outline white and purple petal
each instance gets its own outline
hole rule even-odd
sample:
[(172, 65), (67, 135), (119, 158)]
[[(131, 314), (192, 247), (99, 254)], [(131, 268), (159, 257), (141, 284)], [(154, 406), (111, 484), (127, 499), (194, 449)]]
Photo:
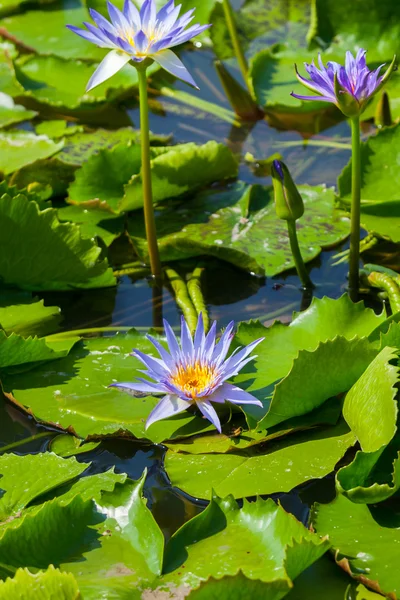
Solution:
[(123, 54), (117, 50), (113, 50), (106, 55), (106, 56), (97, 68), (88, 83), (86, 90), (88, 92), (116, 74), (120, 70), (129, 62), (130, 56), (125, 53)]
[(152, 57), (160, 66), (173, 75), (197, 89), (199, 89), (192, 77), (178, 57), (177, 57), (171, 50), (167, 49), (153, 55)]
[(184, 411), (189, 408), (190, 404), (189, 402), (184, 400), (177, 396), (173, 395), (165, 395), (151, 412), (147, 419), (145, 429), (148, 429), (152, 424), (156, 422), (176, 415)]
[(221, 434), (221, 424), (218, 416), (214, 408), (208, 400), (202, 400), (195, 403), (205, 418), (209, 420)]

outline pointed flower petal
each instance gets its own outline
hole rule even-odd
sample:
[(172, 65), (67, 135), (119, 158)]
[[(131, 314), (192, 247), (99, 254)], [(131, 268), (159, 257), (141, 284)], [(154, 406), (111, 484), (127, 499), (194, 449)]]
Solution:
[(155, 54), (152, 58), (153, 58), (160, 66), (173, 75), (197, 89), (199, 88), (189, 73), (186, 68), (177, 56), (170, 50), (167, 49)]
[(124, 67), (129, 62), (130, 58), (129, 54), (124, 54), (115, 50), (111, 50), (106, 56), (100, 64), (90, 79), (86, 89), (87, 93), (88, 92), (102, 83), (111, 77)]
[(150, 414), (146, 422), (145, 428), (148, 429), (151, 425), (157, 421), (167, 418), (171, 417), (184, 411), (190, 406), (190, 403), (182, 399), (177, 396), (171, 395), (166, 395), (156, 406)]
[(221, 433), (221, 424), (218, 416), (214, 408), (208, 400), (197, 401), (197, 406), (203, 415), (215, 426), (217, 430)]

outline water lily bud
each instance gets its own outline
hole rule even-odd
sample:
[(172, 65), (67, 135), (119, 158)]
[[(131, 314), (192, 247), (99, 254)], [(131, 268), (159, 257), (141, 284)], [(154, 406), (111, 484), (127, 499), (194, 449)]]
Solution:
[(294, 182), (286, 165), (281, 160), (274, 160), (271, 171), (273, 183), (275, 200), (275, 205), (277, 216), (281, 219), (289, 221), (290, 220), (294, 221), (300, 218), (304, 213), (304, 206), (302, 198)]
[(383, 92), (383, 93), (377, 105), (375, 115), (375, 124), (380, 128), (387, 126), (391, 126), (393, 124), (390, 105), (389, 97), (387, 92)]

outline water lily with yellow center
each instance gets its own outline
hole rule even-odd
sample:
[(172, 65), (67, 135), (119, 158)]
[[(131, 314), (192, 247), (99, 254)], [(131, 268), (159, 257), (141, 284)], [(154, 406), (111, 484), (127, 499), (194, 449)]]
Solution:
[(181, 338), (179, 343), (169, 323), (164, 320), (164, 326), (169, 352), (151, 335), (147, 336), (159, 353), (160, 358), (148, 355), (138, 350), (133, 351), (133, 355), (145, 365), (146, 369), (143, 373), (150, 379), (138, 378), (137, 382), (113, 384), (109, 387), (115, 387), (128, 391), (156, 394), (164, 394), (164, 396), (149, 415), (145, 428), (156, 422), (184, 411), (195, 404), (202, 414), (221, 432), (221, 424), (217, 413), (212, 403), (252, 404), (262, 406), (261, 402), (249, 393), (226, 381), (235, 375), (250, 361), (257, 357), (250, 356), (252, 351), (264, 338), (259, 339), (242, 348), (238, 348), (227, 358), (233, 336), (234, 322), (229, 323), (217, 343), (216, 338), (216, 321), (206, 336), (201, 314), (193, 338), (184, 317), (181, 322)]
[(91, 78), (87, 87), (87, 92), (99, 85), (111, 77), (132, 60), (137, 66), (148, 58), (154, 60), (163, 68), (176, 77), (197, 88), (196, 84), (184, 65), (170, 48), (183, 44), (211, 26), (197, 24), (187, 27), (193, 19), (194, 8), (179, 17), (181, 5), (175, 6), (175, 0), (170, 0), (157, 12), (155, 0), (144, 0), (140, 12), (131, 0), (126, 0), (122, 11), (108, 1), (107, 4), (110, 21), (94, 9), (90, 9), (90, 14), (95, 24), (84, 22), (86, 29), (68, 25), (69, 29), (88, 41), (102, 48), (107, 48), (111, 50), (103, 60)]

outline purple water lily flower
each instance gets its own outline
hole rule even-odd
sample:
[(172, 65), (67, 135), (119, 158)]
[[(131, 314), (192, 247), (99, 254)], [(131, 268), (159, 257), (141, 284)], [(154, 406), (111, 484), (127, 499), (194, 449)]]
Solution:
[(303, 96), (291, 92), (292, 97), (302, 100), (315, 100), (324, 101), (336, 104), (341, 111), (347, 116), (356, 116), (362, 113), (368, 101), (383, 85), (392, 73), (395, 63), (395, 56), (385, 75), (379, 75), (383, 65), (372, 71), (366, 66), (366, 50), (360, 49), (355, 59), (351, 52), (346, 52), (345, 66), (333, 61), (328, 62), (325, 67), (320, 56), (318, 57), (319, 69), (312, 60), (311, 64), (305, 63), (305, 68), (311, 79), (306, 79), (300, 75), (296, 66), (296, 75), (299, 82), (317, 95), (311, 96)]
[(133, 383), (117, 383), (110, 386), (124, 390), (152, 394), (165, 394), (150, 414), (146, 423), (146, 428), (157, 421), (170, 417), (186, 410), (192, 405), (196, 405), (203, 415), (221, 432), (220, 421), (212, 403), (252, 404), (262, 406), (261, 402), (249, 393), (234, 385), (225, 381), (237, 374), (247, 363), (256, 357), (250, 355), (252, 351), (264, 338), (259, 339), (242, 348), (238, 348), (226, 359), (233, 336), (234, 321), (230, 322), (218, 342), (216, 342), (216, 323), (215, 321), (206, 336), (202, 316), (200, 315), (193, 339), (183, 316), (181, 323), (181, 339), (179, 344), (173, 331), (168, 322), (164, 320), (164, 326), (169, 352), (155, 339), (150, 335), (146, 335), (159, 353), (160, 358), (156, 358), (136, 350), (131, 353), (144, 364), (147, 370), (141, 371), (153, 381), (142, 378)]
[(71, 25), (66, 25), (70, 30), (96, 45), (102, 48), (107, 48), (111, 50), (103, 60), (89, 81), (87, 91), (91, 90), (111, 77), (130, 61), (140, 63), (149, 58), (154, 60), (163, 68), (176, 77), (197, 88), (196, 84), (182, 62), (170, 48), (177, 46), (188, 41), (211, 26), (196, 24), (186, 28), (193, 19), (194, 8), (179, 17), (181, 5), (175, 6), (174, 0), (169, 0), (157, 13), (155, 0), (144, 0), (140, 12), (130, 0), (125, 0), (122, 12), (109, 1), (107, 4), (110, 22), (94, 9), (90, 9), (90, 14), (95, 24), (84, 22), (86, 29), (82, 29)]

